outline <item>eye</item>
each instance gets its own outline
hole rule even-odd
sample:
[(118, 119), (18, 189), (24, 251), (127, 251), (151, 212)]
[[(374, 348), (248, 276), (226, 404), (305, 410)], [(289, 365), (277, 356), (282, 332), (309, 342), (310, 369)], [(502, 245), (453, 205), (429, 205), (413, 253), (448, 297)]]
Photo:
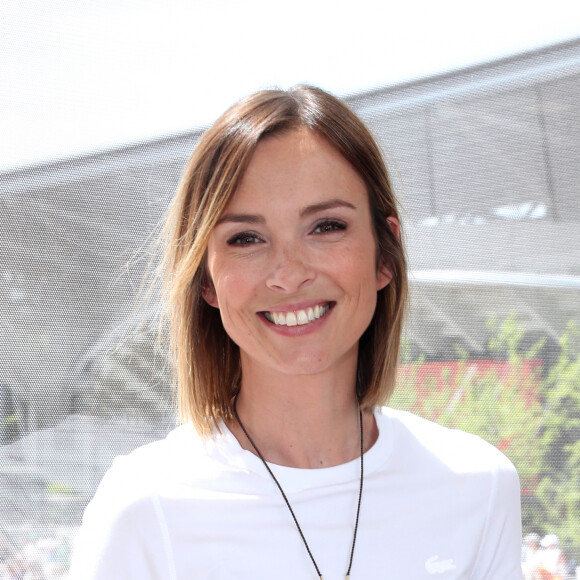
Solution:
[(347, 226), (344, 222), (336, 220), (325, 220), (318, 223), (312, 233), (320, 234), (331, 233), (336, 231), (345, 230)]
[(263, 241), (261, 238), (254, 233), (250, 232), (244, 232), (236, 234), (227, 240), (227, 245), (234, 245), (247, 246), (260, 243)]

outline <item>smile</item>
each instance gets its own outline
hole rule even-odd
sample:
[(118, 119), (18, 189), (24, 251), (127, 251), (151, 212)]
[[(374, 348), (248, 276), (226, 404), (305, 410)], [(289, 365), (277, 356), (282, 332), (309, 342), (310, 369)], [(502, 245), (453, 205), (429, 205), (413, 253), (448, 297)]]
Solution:
[(330, 310), (330, 304), (325, 304), (323, 305), (318, 305), (302, 310), (283, 312), (264, 312), (265, 318), (272, 323), (283, 326), (289, 326), (306, 325), (324, 316)]

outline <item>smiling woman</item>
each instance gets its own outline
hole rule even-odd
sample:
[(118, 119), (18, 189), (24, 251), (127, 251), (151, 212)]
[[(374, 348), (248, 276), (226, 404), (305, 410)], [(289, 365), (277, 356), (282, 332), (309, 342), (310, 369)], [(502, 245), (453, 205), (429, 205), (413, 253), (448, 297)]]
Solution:
[(184, 424), (162, 440), (116, 460), (86, 511), (73, 558), (72, 577), (97, 580), (138, 579), (393, 578), (463, 578), (505, 580), (519, 578), (520, 525), (518, 477), (511, 463), (499, 451), (472, 435), (443, 428), (413, 416), (383, 407), (393, 390), (407, 289), (406, 265), (396, 201), (378, 147), (361, 121), (344, 104), (319, 89), (302, 86), (286, 91), (265, 91), (252, 95), (226, 112), (204, 136), (190, 160), (170, 212), (166, 230), (165, 274), (168, 309), (179, 390), (179, 411)]
[[(376, 306), (377, 292), (386, 286), (392, 277), (390, 264), (377, 268), (376, 247), (365, 184), (347, 161), (324, 139), (307, 129), (295, 129), (290, 132), (266, 138), (258, 144), (236, 192), (210, 237), (207, 252), (208, 280), (202, 293), (207, 303), (219, 309), (226, 334), (240, 347), (243, 386), (246, 382), (254, 389), (271, 373), (281, 373), (289, 382), (294, 375), (300, 378), (291, 391), (303, 390), (317, 392), (326, 384), (329, 398), (342, 388), (349, 392), (355, 381), (359, 339), (371, 322)], [(307, 386), (302, 375), (317, 375), (317, 389)], [(243, 389), (239, 398), (240, 408), (245, 405), (247, 389)]]
[[(241, 386), (240, 346), (227, 330), (228, 308), (217, 310), (209, 291), (215, 291), (215, 285), (232, 280), (233, 269), (220, 281), (208, 278), (211, 262), (230, 258), (240, 277), (232, 295), (249, 291), (250, 262), (264, 261), (262, 249), (249, 251), (244, 246), (268, 246), (270, 259), (290, 256), (287, 269), (282, 261), (268, 276), (294, 276), (293, 267), (313, 267), (312, 259), (292, 261), (306, 248), (318, 254), (316, 267), (333, 268), (331, 255), (323, 255), (322, 247), (341, 255), (351, 238), (360, 242), (343, 259), (359, 260), (355, 252), (374, 260), (373, 276), (381, 271), (394, 276), (391, 283), (367, 305), (374, 313), (368, 329), (358, 337), (358, 361), (355, 367), (357, 389), (362, 408), (372, 409), (387, 400), (394, 387), (397, 358), (407, 293), (406, 261), (398, 229), (398, 209), (387, 172), (378, 147), (364, 124), (337, 99), (318, 89), (298, 87), (290, 91), (265, 91), (256, 93), (227, 111), (204, 135), (186, 169), (167, 222), (166, 283), (179, 385), (179, 408), (182, 419), (193, 422), (199, 432), (207, 435), (224, 419), (233, 419), (233, 398)], [(305, 290), (282, 299), (276, 289), (262, 307), (286, 305), (277, 312), (294, 312), (290, 307), (305, 299)], [(331, 240), (336, 234), (317, 234), (314, 229), (345, 228), (344, 242), (330, 244), (314, 240)], [(297, 240), (288, 238), (311, 224), (311, 237), (300, 231), (300, 239), (313, 241), (299, 247)], [(355, 235), (362, 227), (367, 234), (366, 248)], [(266, 229), (279, 235), (268, 241)], [(347, 197), (356, 195), (358, 206), (348, 207), (356, 204)], [(216, 253), (218, 238), (222, 252)], [(354, 220), (349, 229), (346, 219)], [(276, 286), (275, 280), (263, 281)], [(360, 223), (366, 212), (366, 223)]]

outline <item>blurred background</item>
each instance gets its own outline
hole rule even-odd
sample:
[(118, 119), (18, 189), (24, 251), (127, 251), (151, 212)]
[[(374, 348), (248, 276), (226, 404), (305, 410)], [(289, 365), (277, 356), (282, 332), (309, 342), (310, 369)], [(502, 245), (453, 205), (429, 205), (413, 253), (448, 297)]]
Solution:
[(524, 533), (557, 534), (572, 577), (580, 554), (580, 4), (557, 0), (549, 4), (512, 1), (467, 2), (415, 0), (397, 3), (322, 1), (318, 2), (210, 1), (4, 0), (0, 8), (0, 577), (66, 578), (71, 543), (85, 507), (113, 457), (166, 434), (176, 423), (171, 380), (163, 341), (158, 340), (155, 292), (145, 291), (158, 258), (155, 240), (183, 168), (204, 129), (228, 106), (252, 90), (301, 82), (316, 84), (343, 98), (366, 121), (382, 147), (402, 206), (412, 297), (401, 362), (400, 381), (391, 404), (479, 434), (504, 451), (517, 466), (521, 476)]

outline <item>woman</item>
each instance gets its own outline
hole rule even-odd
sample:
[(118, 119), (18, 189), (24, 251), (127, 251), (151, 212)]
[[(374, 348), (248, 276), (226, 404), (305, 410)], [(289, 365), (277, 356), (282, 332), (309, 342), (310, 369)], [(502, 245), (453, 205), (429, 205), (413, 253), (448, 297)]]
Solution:
[(73, 579), (287, 579), (463, 578), (496, 580), (521, 578), (518, 476), (510, 462), (494, 448), (474, 436), (445, 429), (406, 413), (381, 408), (394, 388), (401, 327), (407, 295), (406, 268), (399, 217), (390, 182), (377, 145), (361, 121), (344, 104), (317, 88), (300, 86), (287, 91), (262, 91), (229, 109), (203, 137), (189, 163), (173, 204), (167, 228), (166, 286), (179, 389), (179, 408), (184, 424), (164, 439), (116, 460), (87, 509), (79, 535), (72, 570)]

